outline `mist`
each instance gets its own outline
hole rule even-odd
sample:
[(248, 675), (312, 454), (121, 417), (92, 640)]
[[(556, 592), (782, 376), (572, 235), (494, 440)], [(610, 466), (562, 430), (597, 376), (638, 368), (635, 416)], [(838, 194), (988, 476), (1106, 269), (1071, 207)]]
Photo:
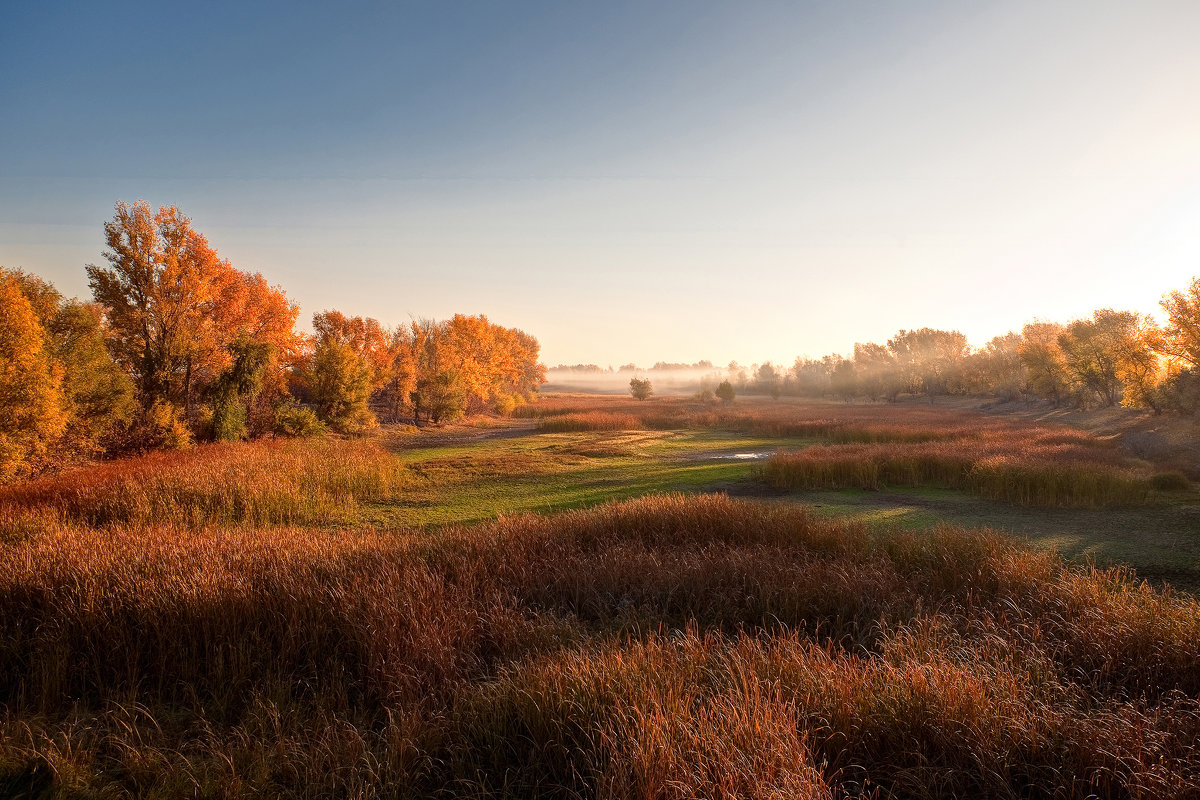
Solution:
[(727, 369), (710, 365), (698, 366), (657, 367), (645, 369), (636, 368), (631, 365), (617, 369), (606, 369), (585, 365), (581, 367), (554, 367), (547, 370), (547, 381), (541, 388), (541, 392), (581, 392), (605, 394), (628, 394), (630, 390), (630, 380), (636, 377), (650, 380), (655, 395), (666, 396), (692, 395), (706, 388), (712, 390), (729, 375)]

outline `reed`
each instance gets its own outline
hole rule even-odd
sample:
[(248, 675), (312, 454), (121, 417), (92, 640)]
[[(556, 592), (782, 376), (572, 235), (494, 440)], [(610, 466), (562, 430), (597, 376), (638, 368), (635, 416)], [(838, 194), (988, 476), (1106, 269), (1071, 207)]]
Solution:
[(436, 534), (282, 527), (115, 524), (102, 529), (53, 520), (0, 548), (0, 785), (3, 794), (258, 797), (372, 796), (773, 797), (1194, 797), (1200, 789), (1200, 606), (1191, 598), (1152, 589), (1125, 572), (1078, 569), (998, 534), (945, 527), (924, 531), (876, 530), (815, 516), (800, 507), (670, 494), (553, 516), (519, 516)]
[(120, 523), (200, 526), (216, 524), (316, 524), (339, 520), (360, 503), (391, 498), (402, 490), (404, 479), (403, 464), (376, 442), (321, 439), (204, 445), (188, 451), (162, 452), (108, 462), (34, 481), (0, 487), (0, 529), (27, 526), (32, 516), (81, 523), (94, 526)]

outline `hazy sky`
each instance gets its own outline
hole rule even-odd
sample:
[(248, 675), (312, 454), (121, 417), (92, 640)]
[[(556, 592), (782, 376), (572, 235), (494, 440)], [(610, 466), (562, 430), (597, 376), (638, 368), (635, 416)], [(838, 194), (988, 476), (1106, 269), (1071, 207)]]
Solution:
[(102, 227), (117, 200), (177, 204), (235, 267), (262, 273), (302, 305), (302, 322), (326, 307), (397, 322), (475, 312), (538, 336), (547, 362), (755, 361), (849, 351), (855, 341), (883, 341), (898, 329), (926, 326), (961, 329), (975, 345), (1037, 317), (1065, 320), (1103, 306), (1156, 312), (1158, 298), (1200, 271), (1200, 3), (1112, 2), (439, 2), (423, 3), (9, 3), (0, 16), (0, 264), (40, 273), (68, 294), (88, 295), (83, 264), (102, 261)]

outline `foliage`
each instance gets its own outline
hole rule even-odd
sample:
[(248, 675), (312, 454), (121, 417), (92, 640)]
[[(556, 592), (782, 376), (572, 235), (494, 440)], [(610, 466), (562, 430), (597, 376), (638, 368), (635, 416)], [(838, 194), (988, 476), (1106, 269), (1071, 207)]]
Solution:
[(368, 406), (371, 386), (370, 366), (354, 350), (351, 345), (333, 338), (318, 341), (309, 371), (309, 382), (319, 418), (340, 433), (359, 434), (378, 425)]
[(631, 394), (635, 399), (644, 400), (650, 397), (653, 393), (653, 388), (650, 380), (635, 377), (630, 379), (630, 390)]
[(208, 392), (233, 359), (229, 345), (242, 338), (270, 345), (273, 362), (270, 369), (275, 388), (281, 388), (279, 364), (297, 356), (300, 340), (294, 329), (298, 307), (289, 302), (281, 289), (269, 287), (260, 275), (241, 273), (220, 257), (176, 207), (162, 207), (155, 213), (145, 201), (130, 205), (118, 202), (113, 220), (105, 224), (108, 267), (89, 265), (87, 270), (94, 297), (103, 308), (110, 336), (108, 345), (119, 363), (133, 376), (143, 409), (169, 403), (190, 414), (194, 400)]
[(298, 405), (291, 399), (280, 404), (275, 410), (273, 432), (279, 435), (290, 437), (305, 437), (321, 435), (327, 431), (326, 427), (312, 410)]
[(38, 460), (66, 429), (67, 421), (62, 390), (62, 370), (48, 351), (46, 334), (38, 319), (33, 306), (22, 291), (17, 279), (0, 271), (0, 482), (34, 470)]
[(1164, 330), (1163, 352), (1193, 368), (1200, 368), (1200, 278), (1194, 277), (1186, 289), (1170, 291), (1162, 298), (1161, 305), (1167, 315), (1167, 324)]
[(727, 380), (723, 380), (716, 388), (714, 393), (717, 398), (727, 404), (732, 404), (735, 398), (735, 391), (731, 382)]

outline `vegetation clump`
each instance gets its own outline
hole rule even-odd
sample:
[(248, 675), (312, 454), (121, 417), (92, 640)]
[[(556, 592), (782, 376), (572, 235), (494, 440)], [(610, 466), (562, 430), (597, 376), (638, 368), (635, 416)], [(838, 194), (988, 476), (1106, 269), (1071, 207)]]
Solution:
[(630, 379), (630, 392), (633, 397), (638, 400), (645, 400), (653, 394), (652, 382), (648, 379), (635, 377)]

